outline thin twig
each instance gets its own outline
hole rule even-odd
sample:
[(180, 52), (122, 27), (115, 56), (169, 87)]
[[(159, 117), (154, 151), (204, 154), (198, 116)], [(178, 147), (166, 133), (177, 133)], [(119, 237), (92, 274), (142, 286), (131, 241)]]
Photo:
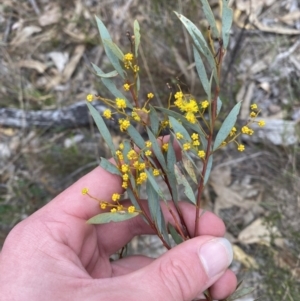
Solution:
[(35, 0), (28, 0), (32, 6), (36, 14), (39, 15), (41, 14), (41, 12), (36, 3)]

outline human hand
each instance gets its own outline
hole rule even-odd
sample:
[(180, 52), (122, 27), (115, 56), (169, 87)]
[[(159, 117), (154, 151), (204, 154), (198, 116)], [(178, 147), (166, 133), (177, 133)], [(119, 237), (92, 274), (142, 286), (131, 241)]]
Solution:
[[(117, 192), (122, 193), (120, 178), (98, 167), (78, 181), (37, 212), (17, 225), (9, 234), (0, 253), (0, 300), (31, 300), (73, 300), (100, 300), (113, 301), (117, 300), (174, 301), (191, 300), (198, 297), (209, 286), (213, 299), (222, 299), (233, 292), (236, 286), (236, 276), (227, 268), (232, 260), (232, 250), (227, 240), (221, 238), (225, 232), (224, 224), (217, 216), (208, 212), (202, 213), (199, 228), (200, 236), (180, 244), (157, 259), (141, 256), (131, 256), (112, 262), (108, 259), (135, 236), (143, 234), (154, 234), (140, 216), (123, 222), (98, 225), (89, 225), (85, 221), (99, 212), (98, 202), (80, 195), (82, 187), (90, 187), (91, 194), (99, 199), (110, 200), (113, 193)], [(181, 208), (190, 232), (194, 226), (194, 206), (182, 202)], [(165, 218), (171, 222), (170, 216), (166, 213)]]

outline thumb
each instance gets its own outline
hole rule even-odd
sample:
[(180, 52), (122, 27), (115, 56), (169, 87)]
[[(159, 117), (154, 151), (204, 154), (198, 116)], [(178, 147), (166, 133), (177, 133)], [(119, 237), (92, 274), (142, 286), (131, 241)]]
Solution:
[(169, 251), (146, 267), (134, 273), (133, 278), (138, 277), (137, 281), (132, 281), (135, 285), (135, 291), (142, 291), (143, 300), (170, 301), (178, 301), (191, 300), (199, 296), (217, 280), (222, 276), (232, 261), (233, 257), (233, 253), (231, 245), (227, 239), (223, 238), (217, 238), (209, 236), (203, 236), (194, 238), (179, 245)]

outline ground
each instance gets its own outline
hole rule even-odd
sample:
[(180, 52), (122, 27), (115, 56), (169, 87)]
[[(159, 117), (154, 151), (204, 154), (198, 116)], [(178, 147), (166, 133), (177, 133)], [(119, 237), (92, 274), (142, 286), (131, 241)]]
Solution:
[[(227, 235), (234, 245), (236, 258), (233, 268), (247, 284), (257, 288), (252, 296), (262, 296), (262, 300), (297, 300), (300, 291), (299, 274), (300, 225), (298, 219), (300, 211), (299, 165), (300, 77), (300, 4), (295, 0), (237, 0), (230, 1), (235, 13), (229, 48), (225, 58), (221, 96), (223, 103), (224, 115), (235, 102), (243, 100), (240, 121), (247, 119), (250, 103), (257, 103), (267, 124), (266, 129), (245, 142), (246, 152), (240, 153), (229, 147), (220, 152), (215, 159), (213, 172), (205, 192), (206, 208), (214, 211), (224, 219), (228, 230)], [(98, 15), (107, 26), (115, 42), (126, 51), (129, 47), (126, 31), (132, 32), (133, 19), (139, 20), (142, 35), (141, 62), (142, 93), (154, 92), (157, 103), (165, 103), (169, 91), (166, 83), (175, 87), (178, 83), (188, 92), (200, 98), (204, 96), (194, 68), (190, 40), (172, 10), (179, 11), (205, 30), (206, 26), (199, 1), (146, 1), (142, 3), (136, 0), (121, 1), (68, 0), (64, 1), (32, 0), (3, 0), (0, 5), (0, 108), (16, 108), (25, 110), (41, 110), (58, 109), (82, 101), (88, 93), (108, 95), (93, 72), (90, 63), (94, 63), (106, 71), (111, 71), (110, 66), (100, 43), (94, 16)], [(99, 156), (110, 156), (93, 125), (68, 129), (55, 124), (49, 127), (32, 127), (28, 128), (0, 126), (0, 246), (11, 228), (43, 205), (82, 175), (98, 165)], [(129, 248), (133, 253), (140, 249), (140, 243), (159, 253), (163, 250), (148, 238), (134, 242)], [(219, 1), (209, 1), (218, 20)], [(119, 141), (121, 136), (117, 133), (114, 140)]]

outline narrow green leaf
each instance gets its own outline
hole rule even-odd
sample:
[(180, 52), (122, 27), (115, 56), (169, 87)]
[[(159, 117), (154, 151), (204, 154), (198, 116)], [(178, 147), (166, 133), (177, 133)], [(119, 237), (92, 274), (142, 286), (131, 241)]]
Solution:
[(218, 96), (217, 101), (217, 106), (216, 115), (218, 116), (222, 107), (222, 102), (220, 98)]
[(109, 148), (111, 152), (113, 157), (116, 159), (115, 149), (110, 132), (107, 127), (103, 119), (99, 113), (91, 104), (87, 102), (87, 105), (92, 116), (96, 124), (98, 129)]
[(175, 134), (177, 133), (181, 133), (183, 135), (183, 139), (190, 142), (191, 140), (191, 138), (189, 134), (182, 124), (177, 121), (176, 119), (171, 116), (169, 116), (169, 121), (172, 128)]
[(200, 31), (193, 22), (192, 22), (188, 19), (182, 15), (175, 12), (175, 13), (184, 25), (191, 37), (194, 43), (197, 48), (206, 58), (213, 72), (216, 83), (219, 84), (217, 73), (216, 65), (214, 57), (209, 48), (205, 39)]
[(148, 199), (148, 205), (151, 217), (155, 224), (158, 230), (161, 232), (161, 216), (160, 212), (161, 210), (160, 205), (159, 196), (155, 189), (153, 187), (150, 181), (147, 181), (146, 184), (146, 192)]
[(208, 161), (205, 175), (204, 180), (204, 184), (205, 186), (209, 178), (212, 168), (213, 159), (213, 155), (210, 155), (208, 159)]
[(211, 73), (209, 84), (209, 90), (208, 101), (212, 102), (211, 101), (211, 94), (213, 81), (214, 75), (215, 74)]
[(213, 13), (209, 4), (207, 0), (199, 0), (201, 1), (204, 13), (211, 28), (213, 37), (215, 38), (219, 38), (220, 36), (219, 32), (217, 28), (215, 19)]
[(114, 53), (104, 42), (104, 40), (108, 40), (112, 41), (111, 37), (107, 29), (102, 21), (96, 16), (95, 17), (97, 25), (100, 35), (102, 42), (104, 46), (105, 51), (111, 63), (123, 79), (125, 79), (125, 73), (121, 66), (118, 58)]
[(170, 246), (171, 246), (171, 242), (170, 241), (168, 232), (166, 224), (164, 217), (164, 216), (161, 211), (161, 232), (164, 239), (166, 243)]
[[(208, 110), (209, 114), (209, 119), (210, 127), (212, 127), (212, 110), (211, 108)], [(213, 76), (213, 74), (211, 74), (209, 85), (210, 85), (210, 91), (212, 90)], [(210, 106), (212, 104), (211, 95), (211, 93), (210, 93), (208, 101), (210, 102)]]
[(184, 151), (182, 155), (182, 160), (184, 167), (188, 174), (195, 184), (198, 184), (198, 182), (194, 167), (192, 162), (194, 161), (190, 158), (192, 157), (188, 157)]
[(127, 220), (135, 217), (139, 215), (139, 212), (129, 213), (125, 211), (121, 211), (119, 212), (114, 212), (116, 213), (109, 212), (105, 213), (101, 213), (91, 218), (86, 222), (89, 224), (103, 224), (111, 222), (119, 222)]
[(192, 189), (184, 175), (181, 172), (177, 166), (175, 164), (174, 169), (175, 173), (178, 184), (182, 184), (184, 187), (184, 193), (191, 202), (196, 205), (196, 198), (194, 193)]
[(156, 136), (158, 135), (159, 125), (159, 119), (156, 111), (154, 107), (152, 106), (150, 106), (150, 114), (149, 112), (150, 123), (151, 129), (154, 135)]
[(236, 291), (229, 297), (225, 300), (228, 301), (233, 301), (237, 299), (241, 298), (247, 295), (252, 293), (255, 289), (256, 288), (243, 288)]
[(92, 63), (92, 66), (95, 71), (97, 76), (101, 77), (101, 80), (102, 82), (105, 86), (116, 98), (120, 98), (125, 99), (127, 107), (132, 109), (133, 108), (132, 105), (124, 95), (119, 91), (115, 85), (110, 79), (103, 77), (105, 74), (99, 67)]
[(111, 41), (113, 40), (103, 39), (103, 43), (112, 51), (119, 60), (123, 61), (124, 54), (123, 53), (121, 49), (113, 42)]
[[(192, 38), (194, 42), (198, 48), (205, 56), (209, 54), (207, 53), (204, 52), (206, 51), (210, 51), (208, 47), (207, 43), (201, 32), (199, 30), (194, 23), (187, 18), (181, 14), (180, 14), (175, 11), (174, 12), (183, 24), (189, 33)], [(195, 39), (195, 35), (199, 36), (199, 40)]]
[(229, 8), (228, 3), (229, 5), (229, 0), (222, 0), (222, 29), (223, 47), (226, 49), (229, 43), (230, 31), (233, 19), (233, 12), (231, 8)]
[(210, 94), (210, 87), (208, 79), (206, 72), (206, 70), (201, 57), (199, 53), (198, 52), (197, 48), (193, 45), (193, 50), (196, 67), (196, 69), (202, 85), (208, 97)]
[(127, 164), (130, 164), (130, 161), (127, 156), (128, 152), (132, 149), (130, 142), (128, 140), (124, 140), (126, 141), (123, 141), (124, 149), (123, 147), (122, 153), (124, 158), (124, 162)]
[(168, 148), (166, 160), (167, 160), (167, 168), (166, 172), (170, 187), (171, 187), (171, 190), (172, 198), (176, 206), (178, 202), (178, 195), (176, 177), (174, 171), (174, 166), (176, 163), (176, 156), (173, 145), (174, 140), (174, 136), (172, 134), (168, 143)]
[(116, 70), (106, 73), (98, 74), (97, 72), (97, 76), (104, 78), (109, 78), (114, 77), (118, 75), (118, 72)]
[[(183, 150), (183, 148), (182, 144), (178, 141), (179, 145), (180, 146), (182, 150), (182, 154), (184, 154), (190, 161), (196, 170), (198, 168), (195, 162), (193, 161), (196, 161), (192, 159), (190, 155), (189, 155), (187, 151)], [(191, 152), (193, 152), (197, 157), (197, 151), (196, 151), (192, 149)]]
[(178, 245), (184, 241), (181, 236), (180, 236), (175, 228), (172, 224), (168, 223), (168, 228), (171, 235), (173, 239), (176, 244), (177, 245)]
[(130, 125), (127, 130), (127, 132), (132, 139), (135, 144), (141, 149), (143, 149), (145, 146), (145, 142), (143, 138), (139, 132), (136, 129), (133, 125)]
[(160, 145), (158, 143), (156, 138), (149, 128), (150, 127), (146, 127), (147, 132), (148, 136), (149, 139), (152, 144), (152, 149), (158, 161), (163, 169), (164, 170), (168, 169), (167, 168), (165, 160), (162, 152), (161, 149)]
[(140, 34), (140, 28), (139, 24), (137, 20), (135, 20), (134, 23), (134, 29), (135, 45), (135, 56), (137, 59), (138, 55), (138, 49), (140, 42), (141, 35)]
[(200, 139), (202, 146), (202, 147), (204, 150), (207, 149), (207, 140), (204, 136), (200, 135)]
[(100, 164), (99, 164), (102, 168), (111, 173), (114, 174), (121, 176), (122, 175), (120, 171), (116, 166), (117, 165), (115, 165), (108, 160), (104, 158), (101, 158)]
[(171, 135), (169, 139), (168, 145), (167, 158), (167, 168), (169, 171), (173, 171), (175, 165), (177, 160), (176, 161), (176, 156), (175, 151), (173, 145), (174, 139), (174, 135)]
[(130, 200), (132, 204), (137, 210), (141, 210), (141, 209), (132, 190), (129, 186), (126, 190), (127, 193)]
[(215, 141), (213, 147), (213, 151), (215, 151), (227, 137), (235, 124), (241, 107), (241, 102), (239, 102), (233, 107), (231, 111), (225, 119), (215, 139)]
[(147, 175), (147, 182), (151, 182), (150, 183), (152, 186), (154, 190), (165, 202), (165, 197), (161, 189), (155, 180), (155, 179), (152, 175), (148, 170), (145, 170), (145, 171)]
[(137, 92), (141, 91), (140, 90), (140, 79), (139, 74), (137, 74), (136, 87)]

